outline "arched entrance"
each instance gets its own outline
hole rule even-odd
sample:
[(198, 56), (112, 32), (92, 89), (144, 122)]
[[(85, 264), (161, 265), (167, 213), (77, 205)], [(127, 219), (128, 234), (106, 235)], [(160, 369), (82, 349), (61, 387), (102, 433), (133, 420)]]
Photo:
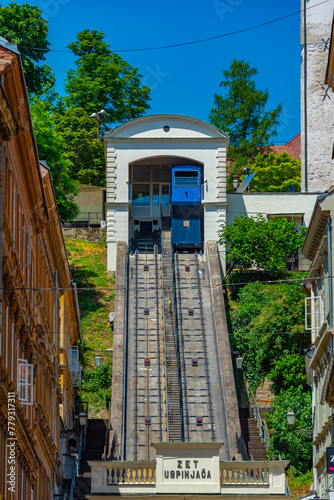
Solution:
[(173, 156), (158, 156), (145, 158), (129, 164), (129, 194), (130, 206), (129, 229), (129, 239), (133, 245), (137, 242), (138, 238), (150, 240), (158, 238), (160, 233), (163, 229), (169, 229), (171, 224), (171, 170), (173, 166), (188, 165), (200, 167), (202, 171), (202, 189), (203, 187), (203, 164), (190, 158)]

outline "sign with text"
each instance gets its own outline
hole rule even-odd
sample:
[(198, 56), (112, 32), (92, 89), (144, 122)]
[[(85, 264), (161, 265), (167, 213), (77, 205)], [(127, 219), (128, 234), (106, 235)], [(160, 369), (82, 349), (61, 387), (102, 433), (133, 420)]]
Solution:
[(330, 474), (334, 474), (334, 447), (328, 447), (326, 448), (327, 462), (327, 473)]
[(199, 458), (195, 459), (191, 458), (183, 458), (179, 459), (167, 458), (163, 460), (164, 483), (173, 483), (181, 481), (187, 481), (212, 483), (212, 468), (213, 466), (212, 459), (208, 458)]
[(219, 451), (222, 445), (221, 443), (154, 443), (153, 445), (156, 449), (156, 465), (157, 469), (156, 480), (156, 492), (159, 493), (220, 493), (219, 468)]

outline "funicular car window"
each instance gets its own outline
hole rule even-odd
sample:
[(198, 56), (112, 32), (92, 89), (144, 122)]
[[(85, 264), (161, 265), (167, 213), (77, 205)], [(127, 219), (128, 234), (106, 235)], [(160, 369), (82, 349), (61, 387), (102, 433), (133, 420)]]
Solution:
[(174, 178), (174, 186), (177, 187), (198, 187), (198, 172), (196, 171), (175, 171)]

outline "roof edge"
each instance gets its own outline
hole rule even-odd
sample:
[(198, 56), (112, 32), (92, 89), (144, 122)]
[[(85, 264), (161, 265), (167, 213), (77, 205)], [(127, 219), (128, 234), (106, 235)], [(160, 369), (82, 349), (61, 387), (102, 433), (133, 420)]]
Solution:
[(112, 129), (104, 135), (104, 139), (108, 139), (108, 138), (113, 136), (115, 132), (117, 132), (127, 128), (134, 124), (149, 121), (155, 121), (160, 120), (165, 118), (168, 119), (182, 120), (203, 125), (210, 130), (214, 131), (220, 135), (225, 139), (229, 140), (229, 136), (227, 134), (216, 127), (205, 121), (197, 118), (186, 115), (178, 114), (154, 114), (150, 115), (145, 115), (126, 122)]

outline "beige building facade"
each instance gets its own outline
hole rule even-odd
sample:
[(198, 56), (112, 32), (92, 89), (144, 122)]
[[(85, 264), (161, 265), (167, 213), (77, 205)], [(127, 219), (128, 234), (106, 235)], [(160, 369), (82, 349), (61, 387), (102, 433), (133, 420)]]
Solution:
[(0, 303), (0, 499), (36, 500), (49, 499), (62, 492), (63, 466), (68, 444), (66, 438), (60, 438), (63, 429), (72, 429), (75, 423), (74, 392), (76, 374), (70, 361), (77, 355), (75, 344), (80, 338), (80, 321), (75, 288), (72, 281), (49, 169), (39, 162), (31, 120), (20, 55), (16, 47), (0, 38), (0, 136), (1, 142), (0, 171), (0, 231), (2, 236), (0, 251), (1, 288)]
[(332, 224), (334, 212), (334, 193), (333, 188), (329, 192), (318, 197), (302, 249), (303, 253), (311, 261), (309, 277), (303, 282), (310, 296), (305, 299), (305, 310), (306, 328), (311, 334), (311, 347), (307, 354), (312, 372), (312, 413), (314, 417), (313, 424), (313, 448), (314, 488), (320, 498), (327, 498), (329, 489), (333, 489), (333, 474), (327, 474), (326, 448), (333, 446), (333, 421), (332, 416), (334, 404), (334, 374), (333, 370), (334, 362), (333, 339), (333, 287), (332, 283), (333, 267), (333, 229)]

